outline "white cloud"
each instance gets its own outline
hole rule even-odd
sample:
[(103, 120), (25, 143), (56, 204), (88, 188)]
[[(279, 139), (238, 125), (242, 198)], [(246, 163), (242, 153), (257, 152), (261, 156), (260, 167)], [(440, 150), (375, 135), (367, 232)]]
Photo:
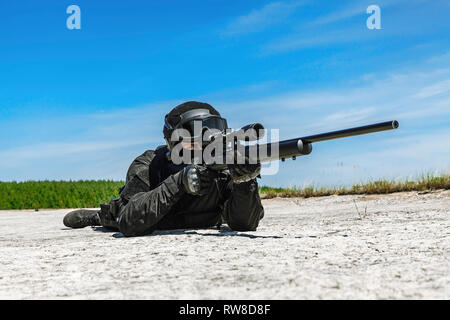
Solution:
[[(410, 23), (411, 17), (402, 10), (401, 4), (407, 8), (414, 6), (417, 11), (423, 10), (426, 7), (432, 6), (439, 8), (440, 3), (433, 2), (432, 4), (428, 3), (424, 0), (380, 0), (375, 3), (364, 1), (353, 1), (347, 6), (332, 12), (324, 10), (325, 14), (319, 16), (312, 20), (303, 22), (297, 25), (293, 30), (278, 38), (269, 41), (261, 47), (261, 54), (266, 55), (299, 50), (310, 48), (329, 46), (339, 44), (343, 44), (372, 41), (379, 38), (413, 36), (433, 31), (433, 25), (417, 24)], [(369, 16), (366, 12), (367, 7), (371, 4), (375, 4), (381, 7), (382, 21), (384, 21), (384, 13), (388, 11), (391, 16), (393, 13), (393, 7), (395, 7), (395, 20), (389, 19), (388, 22), (389, 27), (374, 31), (365, 28), (365, 21)], [(358, 17), (349, 23), (344, 23), (347, 19)], [(434, 19), (428, 11), (427, 16), (423, 18)]]
[(86, 154), (125, 147), (127, 146), (140, 145), (147, 143), (147, 139), (142, 139), (129, 141), (131, 140), (116, 141), (112, 140), (104, 141), (89, 141), (67, 142), (50, 142), (12, 148), (4, 151), (0, 151), (0, 165), (6, 167), (15, 167), (40, 159), (50, 159), (55, 160), (59, 158), (63, 158), (67, 156), (79, 154)]
[(446, 93), (450, 92), (450, 79), (448, 80), (441, 81), (423, 88), (416, 94), (413, 96), (416, 98), (422, 99), (431, 97), (445, 93)]
[(427, 0), (378, 0), (374, 2), (369, 2), (366, 0), (358, 1), (354, 1), (348, 6), (336, 11), (323, 15), (312, 21), (306, 24), (309, 26), (314, 26), (328, 24), (342, 21), (356, 16), (367, 17), (366, 10), (369, 5), (374, 4), (379, 6), (383, 10), (395, 6), (404, 4), (411, 5), (421, 3)]
[(342, 10), (336, 11), (326, 15), (324, 15), (306, 24), (309, 26), (313, 26), (332, 23), (336, 22), (353, 17), (359, 15), (363, 16), (365, 14), (367, 6), (362, 5), (359, 5), (347, 8), (346, 8)]
[(448, 83), (450, 76), (450, 69), (439, 66), (431, 69), (429, 65), (415, 66), (409, 70), (387, 74), (375, 74), (363, 81), (354, 81), (352, 86), (342, 89), (331, 88), (308, 91), (295, 91), (267, 97), (230, 103), (222, 101), (213, 101), (213, 103), (229, 111), (233, 122), (254, 121), (264, 122), (267, 127), (278, 128), (282, 129), (280, 135), (287, 139), (289, 135), (312, 134), (320, 130), (331, 130), (346, 126), (366, 124), (365, 122), (390, 120), (396, 118), (413, 123), (429, 119), (433, 121), (440, 121), (446, 116), (450, 115), (450, 90)]
[(232, 35), (244, 34), (262, 31), (268, 27), (275, 24), (281, 23), (294, 12), (296, 8), (302, 4), (302, 2), (285, 2), (279, 1), (277, 2), (271, 2), (259, 9), (255, 9), (245, 15), (239, 17), (230, 22), (223, 32), (223, 34), (231, 36)]
[(363, 40), (368, 41), (374, 38), (375, 33), (369, 33), (356, 29), (353, 28), (349, 29), (337, 30), (322, 32), (301, 32), (287, 35), (287, 36), (280, 38), (266, 44), (262, 48), (262, 54), (271, 54), (316, 47), (327, 46), (340, 43), (349, 43)]
[(370, 117), (376, 113), (377, 109), (374, 107), (368, 107), (370, 108), (355, 109), (351, 109), (341, 112), (337, 112), (327, 116), (324, 118), (324, 122), (331, 123), (337, 123), (345, 121), (348, 122), (358, 122), (360, 121), (369, 119)]

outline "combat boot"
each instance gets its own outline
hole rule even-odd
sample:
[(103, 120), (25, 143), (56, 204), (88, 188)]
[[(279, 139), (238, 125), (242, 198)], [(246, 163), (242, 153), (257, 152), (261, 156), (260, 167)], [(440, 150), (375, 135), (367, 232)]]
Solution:
[(100, 219), (98, 215), (98, 210), (92, 210), (80, 209), (76, 210), (67, 213), (63, 220), (64, 226), (72, 228), (83, 228), (87, 226), (100, 226), (101, 224)]

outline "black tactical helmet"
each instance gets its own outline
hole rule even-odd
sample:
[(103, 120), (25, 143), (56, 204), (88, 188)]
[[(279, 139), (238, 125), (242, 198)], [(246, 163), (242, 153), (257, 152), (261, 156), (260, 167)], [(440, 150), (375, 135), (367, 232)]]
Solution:
[(168, 113), (165, 117), (165, 122), (163, 130), (164, 136), (169, 148), (172, 149), (173, 145), (177, 143), (177, 141), (171, 141), (172, 133), (177, 129), (183, 129), (187, 130), (192, 138), (199, 134), (194, 131), (194, 122), (201, 122), (201, 129), (214, 129), (224, 131), (228, 128), (226, 120), (220, 116), (219, 112), (209, 104), (195, 101), (189, 101), (177, 106)]

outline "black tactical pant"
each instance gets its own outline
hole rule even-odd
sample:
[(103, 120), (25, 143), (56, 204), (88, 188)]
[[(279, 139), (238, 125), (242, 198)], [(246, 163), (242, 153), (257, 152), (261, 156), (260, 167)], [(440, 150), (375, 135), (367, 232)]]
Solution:
[[(111, 200), (109, 204), (101, 206), (100, 218), (103, 226), (117, 229), (126, 236), (138, 236), (148, 234), (156, 230), (190, 228), (205, 228), (215, 226), (223, 222), (227, 223), (231, 229), (238, 231), (255, 231), (260, 219), (264, 217), (264, 212), (259, 195), (256, 179), (245, 183), (237, 184), (233, 183), (228, 173), (216, 179), (208, 194), (201, 196), (194, 196), (186, 193), (182, 184), (182, 167), (175, 166), (157, 150), (156, 152), (148, 151), (134, 161), (128, 171), (126, 184), (120, 194), (120, 198)], [(147, 167), (147, 173), (143, 172)]]

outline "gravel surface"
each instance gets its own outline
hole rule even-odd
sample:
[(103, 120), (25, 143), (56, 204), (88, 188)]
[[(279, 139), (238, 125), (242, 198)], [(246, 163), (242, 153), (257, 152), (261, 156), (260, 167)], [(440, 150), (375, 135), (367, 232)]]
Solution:
[(266, 214), (257, 232), (234, 232), (224, 226), (220, 229), (163, 231), (142, 237), (126, 238), (117, 232), (108, 232), (102, 228), (66, 229), (62, 223), (63, 216), (70, 210), (12, 211), (0, 211), (0, 299), (269, 299), (450, 299), (450, 190), (427, 193), (414, 192), (364, 196), (334, 196), (304, 199), (295, 198), (263, 200)]

